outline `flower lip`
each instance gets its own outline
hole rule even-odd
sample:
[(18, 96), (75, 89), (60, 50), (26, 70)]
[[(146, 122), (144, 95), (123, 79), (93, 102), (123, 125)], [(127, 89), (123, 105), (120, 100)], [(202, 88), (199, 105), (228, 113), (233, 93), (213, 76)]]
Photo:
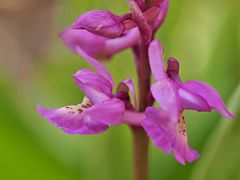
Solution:
[(198, 158), (199, 158), (199, 153), (193, 149), (192, 150), (189, 146), (188, 139), (185, 124), (185, 120), (183, 115), (182, 113), (179, 117), (179, 121), (175, 122), (171, 121), (166, 113), (160, 109), (159, 109), (152, 107), (148, 107), (145, 112), (145, 116), (141, 123), (148, 135), (153, 141), (156, 146), (161, 149), (166, 153), (168, 154), (172, 152), (173, 150), (173, 153), (176, 159), (179, 163), (184, 164), (187, 162), (191, 163), (192, 162)]
[(67, 106), (59, 108), (53, 109), (46, 109), (41, 106), (37, 105), (37, 110), (39, 114), (52, 124), (62, 129), (65, 133), (72, 134), (83, 134), (88, 135), (101, 133), (107, 130), (110, 125), (117, 125), (122, 123), (125, 109), (123, 102), (122, 102), (116, 98), (113, 98), (106, 101), (94, 104), (88, 98), (84, 98), (83, 102), (80, 104)]

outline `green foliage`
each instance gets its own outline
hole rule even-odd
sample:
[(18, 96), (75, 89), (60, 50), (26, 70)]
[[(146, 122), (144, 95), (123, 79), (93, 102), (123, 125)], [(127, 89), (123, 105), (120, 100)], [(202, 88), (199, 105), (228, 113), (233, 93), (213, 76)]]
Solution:
[[(227, 179), (237, 179), (240, 177), (240, 173), (238, 167), (240, 160), (239, 155), (240, 147), (240, 143), (239, 139), (240, 135), (240, 123), (238, 118), (233, 122), (229, 120), (222, 118), (221, 121), (212, 133), (211, 133), (203, 151), (202, 156), (192, 173), (191, 179), (195, 180), (214, 179), (222, 180)], [(240, 113), (239, 109), (240, 103), (240, 83), (231, 98), (229, 105), (230, 109), (234, 114), (239, 115)]]

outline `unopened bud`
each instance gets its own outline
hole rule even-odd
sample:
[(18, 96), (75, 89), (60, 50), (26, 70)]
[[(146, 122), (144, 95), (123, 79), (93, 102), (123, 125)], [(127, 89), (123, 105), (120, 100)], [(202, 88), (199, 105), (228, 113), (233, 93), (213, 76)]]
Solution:
[(125, 24), (121, 23), (121, 19), (120, 16), (115, 15), (110, 12), (111, 11), (103, 10), (93, 10), (79, 16), (77, 20), (74, 22), (73, 27), (73, 28), (78, 29), (85, 29), (97, 35), (99, 35), (108, 38), (114, 38), (118, 37), (123, 33), (124, 29), (124, 25)]

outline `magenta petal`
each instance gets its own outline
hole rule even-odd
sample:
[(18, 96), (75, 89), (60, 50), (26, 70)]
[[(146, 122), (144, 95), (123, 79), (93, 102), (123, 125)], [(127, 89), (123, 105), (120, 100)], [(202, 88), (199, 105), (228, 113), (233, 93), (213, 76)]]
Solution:
[(121, 51), (125, 49), (130, 48), (137, 44), (141, 39), (140, 34), (138, 28), (134, 28), (128, 31), (123, 35), (117, 38), (113, 39), (107, 39), (105, 45), (103, 49), (104, 52), (110, 56)]
[(55, 126), (59, 127), (65, 132), (69, 134), (95, 134), (100, 133), (107, 130), (108, 126), (107, 125), (100, 122), (98, 122), (92, 119), (90, 120), (84, 118), (84, 113), (86, 112), (79, 112), (78, 110), (78, 106), (80, 105), (75, 105), (73, 106), (69, 106), (56, 109), (46, 109), (40, 106), (37, 106), (37, 110), (42, 117), (43, 117)]
[(202, 111), (207, 112), (211, 111), (211, 109), (208, 104), (206, 100), (200, 96), (193, 94), (189, 92), (182, 88), (179, 88), (178, 90), (179, 100), (181, 108), (181, 109), (196, 110), (201, 112)]
[(75, 29), (69, 28), (67, 28), (61, 32), (60, 35), (61, 38), (66, 46), (75, 53), (77, 53), (77, 52), (76, 48), (78, 47), (90, 55), (95, 57), (99, 57), (99, 56), (103, 57), (108, 56), (102, 50), (104, 46), (106, 39), (106, 38), (93, 34), (85, 30)]
[(63, 41), (67, 47), (71, 49), (73, 52), (77, 53), (77, 47), (91, 56), (96, 57), (94, 58), (108, 59), (115, 54), (123, 50), (131, 47), (137, 44), (140, 40), (140, 36), (139, 32), (137, 28), (134, 28), (126, 32), (126, 33), (119, 37), (114, 39), (108, 39), (101, 36), (96, 35), (86, 30), (78, 29), (67, 28), (62, 32), (61, 31), (60, 36)]
[(191, 163), (200, 157), (200, 154), (196, 151), (190, 148), (188, 144), (187, 144), (183, 141), (178, 141), (180, 142), (176, 143), (174, 151), (174, 155), (177, 160), (182, 164), (186, 164), (184, 163), (187, 162)]
[(190, 81), (183, 83), (181, 86), (183, 89), (187, 91), (193, 95), (198, 96), (202, 98), (207, 102), (209, 107), (214, 109), (221, 114), (226, 117), (232, 119), (230, 118), (234, 118), (234, 115), (229, 112), (220, 96), (217, 91), (207, 84), (199, 81)]
[(199, 153), (189, 147), (187, 137), (180, 134), (179, 131), (178, 127), (178, 123), (170, 120), (169, 119), (163, 112), (153, 107), (148, 107), (145, 112), (145, 117), (142, 122), (142, 125), (146, 131), (148, 135), (153, 141), (155, 145), (163, 150), (164, 152), (168, 154), (173, 150), (175, 158), (182, 164), (185, 164), (185, 162), (190, 162), (190, 163), (197, 159), (199, 157)]
[(89, 55), (81, 49), (79, 48), (77, 48), (77, 53), (90, 63), (96, 70), (97, 72), (103, 76), (111, 83), (111, 84), (113, 88), (114, 84), (111, 74), (108, 71), (104, 66), (104, 65), (99, 62), (91, 56)]
[(124, 25), (120, 22), (120, 17), (111, 13), (110, 11), (104, 10), (92, 10), (94, 11), (90, 11), (79, 16), (77, 20), (74, 22), (73, 27), (74, 28), (82, 28), (87, 30), (95, 34), (109, 38), (115, 38), (119, 36), (123, 33), (124, 29)]
[(131, 94), (133, 99), (134, 107), (135, 111), (137, 108), (137, 102), (136, 93), (135, 91), (133, 79), (127, 79), (125, 80), (120, 83), (119, 84), (117, 89), (119, 90), (117, 91), (124, 91), (128, 93), (129, 90)]
[(156, 146), (162, 149), (165, 153), (169, 154), (171, 152), (172, 148), (171, 144), (174, 138), (173, 137), (175, 136), (176, 132), (172, 132), (172, 129), (167, 121), (166, 116), (163, 115), (160, 111), (153, 107), (148, 107), (145, 111), (145, 117), (142, 121), (141, 123), (148, 135), (153, 141)]
[(74, 74), (73, 76), (75, 80), (79, 87), (84, 93), (93, 103), (97, 103), (108, 100), (109, 99), (113, 96), (112, 93), (112, 87), (111, 82), (109, 82), (106, 78), (99, 74), (91, 71), (87, 69), (83, 69)]
[(84, 118), (86, 121), (87, 119), (91, 120), (91, 119), (95, 121), (100, 122), (107, 125), (117, 125), (121, 123), (123, 123), (123, 119), (125, 108), (125, 107), (124, 103), (120, 100), (116, 98), (112, 98), (112, 99), (94, 105), (86, 111)]
[(168, 77), (164, 69), (163, 58), (163, 48), (160, 42), (156, 40), (152, 41), (149, 47), (148, 53), (149, 55), (149, 60), (152, 72), (154, 77), (156, 81), (161, 81), (159, 80), (167, 79)]
[(172, 121), (176, 122), (178, 121), (179, 111), (179, 103), (177, 95), (177, 90), (176, 86), (173, 82), (173, 81), (169, 79), (164, 79), (166, 80), (159, 81), (154, 84), (151, 86), (151, 90), (152, 94), (155, 99), (159, 104), (161, 109), (168, 114), (168, 115)]

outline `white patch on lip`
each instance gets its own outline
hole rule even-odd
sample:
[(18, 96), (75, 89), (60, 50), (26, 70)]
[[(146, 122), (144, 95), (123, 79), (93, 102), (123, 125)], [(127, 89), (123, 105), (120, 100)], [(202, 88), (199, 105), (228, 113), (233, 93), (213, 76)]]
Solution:
[(93, 103), (85, 96), (81, 104), (73, 105), (71, 106), (67, 106), (62, 109), (63, 111), (67, 111), (67, 113), (72, 114), (80, 114), (85, 111), (93, 105)]

